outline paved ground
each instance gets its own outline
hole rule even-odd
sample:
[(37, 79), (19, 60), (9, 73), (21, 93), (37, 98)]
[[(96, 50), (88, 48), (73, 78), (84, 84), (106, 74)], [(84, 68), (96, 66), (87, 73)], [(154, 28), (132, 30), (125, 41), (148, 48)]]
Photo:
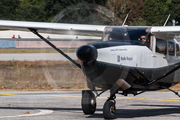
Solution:
[[(15, 54), (9, 53), (5, 54), (0, 54), (0, 60), (8, 61), (11, 60), (18, 60), (22, 61), (26, 60), (29, 61), (44, 60), (62, 60), (66, 61), (67, 59), (59, 53), (17, 53)], [(71, 57), (71, 58), (76, 60), (77, 59), (76, 54), (77, 53), (66, 53), (67, 55)]]
[[(84, 120), (88, 119), (97, 120), (103, 120), (102, 109), (103, 105), (106, 100), (106, 98), (109, 94), (108, 92), (104, 93), (101, 97), (97, 99), (97, 112), (93, 115), (84, 115), (81, 109), (81, 92), (77, 91), (68, 91), (70, 92), (62, 91), (6, 91), (0, 91), (0, 119), (9, 120), (67, 120)], [(122, 95), (117, 96), (116, 102), (117, 102), (116, 106), (117, 110), (116, 119), (125, 120), (131, 119), (136, 120), (153, 120), (157, 119), (161, 120), (179, 120), (180, 116), (180, 99), (171, 92), (147, 92), (135, 97), (131, 96), (126, 97), (120, 96)]]

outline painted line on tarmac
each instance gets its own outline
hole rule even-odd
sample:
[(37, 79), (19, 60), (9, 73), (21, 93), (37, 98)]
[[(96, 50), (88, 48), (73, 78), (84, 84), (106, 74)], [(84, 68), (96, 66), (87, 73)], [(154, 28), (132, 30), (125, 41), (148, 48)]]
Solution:
[[(152, 98), (145, 98), (131, 97), (116, 97), (116, 99), (123, 99), (138, 100), (144, 100), (159, 101), (163, 101), (176, 102), (180, 102), (180, 99), (176, 98), (177, 99), (172, 98), (166, 99)], [(12, 96), (10, 95), (23, 96), (46, 96), (59, 97), (74, 98), (80, 98), (83, 96), (77, 96), (63, 95), (26, 95), (28, 94), (24, 95), (12, 94), (0, 94), (1, 95), (7, 95)], [(107, 97), (97, 97), (100, 98), (107, 99)]]
[(10, 118), (23, 117), (30, 117), (34, 116), (45, 115), (53, 113), (53, 110), (40, 110), (40, 112), (39, 113), (31, 114), (15, 115), (16, 116), (0, 116), (0, 118)]
[(124, 98), (126, 97), (118, 97), (116, 98), (123, 99), (128, 99), (141, 100), (145, 100), (158, 101), (165, 101), (176, 102), (180, 102), (180, 100), (178, 100), (166, 99), (152, 98), (142, 98), (130, 97)]
[(0, 94), (0, 96), (12, 96), (16, 94), (14, 94)]
[[(180, 100), (166, 99), (150, 98), (145, 98), (131, 97), (116, 97), (116, 99), (127, 99), (140, 100), (146, 100), (159, 101), (167, 101), (176, 102), (180, 102)], [(66, 97), (73, 98), (71, 97), (76, 98), (80, 98), (83, 96), (75, 96), (61, 95), (29, 95), (32, 96), (50, 96), (54, 97), (52, 96), (57, 97)], [(109, 97), (97, 97), (100, 98), (106, 99)]]

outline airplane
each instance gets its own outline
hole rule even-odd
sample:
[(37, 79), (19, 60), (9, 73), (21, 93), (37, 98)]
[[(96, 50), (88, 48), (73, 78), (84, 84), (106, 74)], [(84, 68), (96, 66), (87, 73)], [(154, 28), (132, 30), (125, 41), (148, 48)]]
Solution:
[[(84, 114), (93, 114), (96, 110), (96, 98), (97, 98), (106, 91), (110, 91), (110, 95), (108, 96), (107, 100), (104, 104), (103, 109), (103, 115), (105, 119), (111, 119), (115, 118), (116, 110), (116, 95), (119, 94), (126, 96), (129, 94), (138, 95), (144, 92), (149, 91), (153, 91), (163, 89), (167, 89), (173, 92), (180, 97), (178, 93), (169, 88), (180, 82), (179, 70), (180, 66), (180, 46), (177, 41), (180, 37), (180, 26), (119, 26), (91, 25), (78, 24), (56, 23), (36, 22), (16, 21), (4, 20), (0, 20), (0, 29), (7, 29), (27, 31), (31, 31), (74, 64), (81, 70), (86, 78), (87, 86), (90, 90), (83, 90), (82, 95), (81, 104)], [(72, 59), (53, 44), (41, 35), (40, 32), (48, 33), (51, 29), (51, 33), (66, 34), (66, 35), (91, 34), (102, 37), (101, 41), (87, 44), (82, 46), (77, 49), (76, 54), (78, 58), (81, 62), (80, 64)]]

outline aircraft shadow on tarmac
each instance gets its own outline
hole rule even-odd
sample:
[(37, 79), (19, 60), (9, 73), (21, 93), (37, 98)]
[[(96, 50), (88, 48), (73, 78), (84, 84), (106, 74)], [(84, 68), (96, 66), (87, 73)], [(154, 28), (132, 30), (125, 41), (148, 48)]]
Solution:
[[(147, 117), (163, 115), (174, 114), (180, 114), (180, 106), (174, 105), (144, 105), (138, 104), (134, 104), (130, 106), (148, 106), (146, 107), (150, 109), (117, 109), (116, 112), (116, 118), (132, 118)], [(40, 110), (45, 110), (62, 111), (60, 112), (67, 111), (71, 112), (74, 111), (82, 111), (82, 109), (80, 108), (52, 108), (36, 107), (0, 107), (0, 109), (4, 109), (23, 110), (23, 109), (27, 110), (37, 110), (42, 109)], [(87, 118), (103, 118), (103, 114), (98, 112), (92, 115), (84, 115)], [(98, 109), (95, 111), (99, 111), (102, 112), (102, 109)], [(83, 112), (81, 113), (83, 114)]]
[[(180, 106), (172, 105), (141, 105), (138, 104), (134, 105), (131, 106), (135, 106), (148, 106), (146, 107), (150, 109), (116, 109), (116, 114), (115, 118), (132, 118), (147, 117), (151, 117), (163, 115), (174, 114), (180, 114)], [(100, 115), (102, 118), (102, 114), (96, 114), (96, 113), (93, 115), (87, 117), (90, 118), (100, 118)], [(151, 108), (152, 107), (154, 108)]]

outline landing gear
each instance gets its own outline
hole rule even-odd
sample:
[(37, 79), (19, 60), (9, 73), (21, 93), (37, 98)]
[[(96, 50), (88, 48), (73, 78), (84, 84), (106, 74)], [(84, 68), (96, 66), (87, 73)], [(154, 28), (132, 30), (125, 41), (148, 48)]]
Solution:
[(82, 98), (81, 103), (83, 112), (86, 114), (94, 114), (94, 113), (96, 110), (96, 100), (95, 96), (92, 91), (82, 91)]
[[(86, 114), (94, 114), (94, 113), (96, 110), (96, 98), (94, 94), (91, 90), (85, 90), (87, 91), (82, 91), (82, 96), (81, 103), (82, 109), (85, 115)], [(111, 94), (109, 98), (105, 103), (103, 107), (103, 115), (105, 119), (111, 119), (115, 118), (116, 108), (115, 104), (116, 104), (115, 98), (116, 98), (115, 94)], [(97, 97), (104, 92), (106, 91), (102, 91), (102, 92), (98, 94), (96, 90), (95, 92), (97, 95)]]
[(114, 119), (116, 111), (115, 102), (114, 102), (110, 100), (108, 101), (106, 101), (103, 107), (103, 115), (105, 119)]

